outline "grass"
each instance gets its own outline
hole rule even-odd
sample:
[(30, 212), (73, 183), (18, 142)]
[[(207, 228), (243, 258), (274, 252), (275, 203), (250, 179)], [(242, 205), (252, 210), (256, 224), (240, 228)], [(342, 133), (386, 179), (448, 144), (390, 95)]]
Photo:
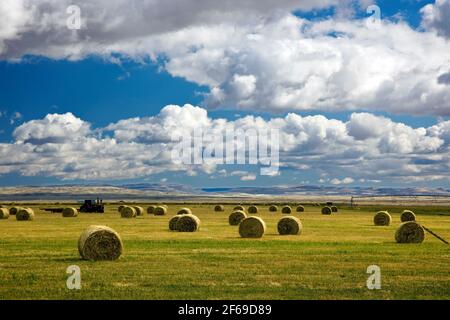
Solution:
[[(214, 205), (195, 205), (190, 208), (202, 220), (201, 231), (194, 233), (168, 232), (168, 220), (182, 205), (171, 205), (167, 216), (146, 216), (133, 219), (121, 219), (115, 206), (108, 206), (105, 214), (81, 214), (75, 218), (67, 218), (35, 209), (36, 217), (34, 221), (16, 221), (14, 217), (0, 221), (0, 299), (450, 299), (450, 247), (428, 234), (424, 243), (417, 245), (399, 245), (394, 242), (394, 233), (400, 222), (400, 213), (403, 208), (392, 209), (393, 225), (386, 227), (375, 227), (372, 220), (375, 212), (385, 208), (375, 207), (352, 209), (348, 208), (330, 216), (321, 215), (319, 207), (305, 206), (305, 212), (292, 214), (302, 219), (303, 231), (300, 236), (278, 236), (276, 225), (282, 213), (269, 213), (268, 208), (259, 206), (261, 216), (266, 222), (268, 229), (264, 238), (255, 240), (238, 238), (237, 226), (228, 226), (228, 216), (234, 205), (225, 205), (225, 212), (214, 212)], [(112, 262), (91, 262), (80, 260), (77, 248), (77, 240), (83, 229), (92, 224), (107, 225), (119, 232), (124, 240), (124, 254), (119, 260)], [(408, 208), (416, 212), (420, 222), (445, 238), (450, 240), (450, 217), (448, 208), (434, 215), (423, 208)], [(66, 286), (66, 270), (71, 264), (81, 267), (82, 290), (68, 290)], [(382, 290), (367, 290), (367, 267), (373, 264), (380, 266), (382, 275)]]

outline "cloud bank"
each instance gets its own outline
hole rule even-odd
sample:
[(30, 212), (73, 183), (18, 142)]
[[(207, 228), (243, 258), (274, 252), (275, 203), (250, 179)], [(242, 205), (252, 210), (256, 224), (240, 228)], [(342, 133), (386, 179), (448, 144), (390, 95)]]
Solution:
[(173, 172), (195, 175), (200, 172), (210, 176), (237, 176), (243, 181), (252, 181), (259, 178), (252, 172), (252, 167), (247, 165), (245, 170), (238, 169), (234, 166), (176, 165), (172, 162), (171, 151), (175, 144), (171, 138), (174, 133), (186, 134), (184, 130), (191, 132), (198, 127), (209, 132), (221, 133), (230, 128), (243, 130), (278, 129), (280, 134), (280, 174), (289, 180), (291, 170), (307, 173), (311, 173), (334, 184), (350, 184), (356, 181), (376, 181), (397, 182), (443, 180), (450, 180), (450, 121), (444, 121), (427, 128), (416, 128), (368, 113), (353, 113), (346, 122), (321, 116), (301, 116), (292, 112), (285, 116), (266, 119), (249, 115), (232, 121), (221, 118), (211, 118), (206, 109), (189, 105), (182, 106), (170, 105), (163, 108), (157, 116), (125, 119), (101, 128), (93, 129), (89, 123), (70, 113), (62, 114), (49, 114), (44, 118), (25, 122), (15, 129), (13, 142), (0, 144), (0, 174), (17, 173), (27, 176), (50, 176), (65, 180), (114, 180), (150, 177), (155, 174)]
[[(161, 1), (78, 1), (82, 11), (82, 30), (69, 30), (66, 26), (66, 9), (71, 1), (29, 0), (3, 0), (0, 8), (0, 59), (19, 59), (27, 54), (40, 55), (56, 59), (82, 59), (90, 55), (98, 55), (114, 61), (119, 57), (142, 61), (150, 58), (170, 74), (207, 87), (203, 105), (207, 108), (227, 108), (278, 113), (282, 112), (311, 110), (328, 111), (384, 111), (389, 113), (442, 116), (450, 116), (450, 85), (447, 77), (450, 72), (450, 43), (448, 39), (449, 1), (441, 0), (422, 9), (424, 31), (413, 30), (406, 22), (384, 20), (379, 23), (370, 23), (371, 19), (355, 19), (344, 14), (313, 20), (303, 19), (293, 14), (292, 10), (309, 10), (350, 5), (356, 1), (289, 1)], [(370, 1), (357, 2), (367, 5)]]
[(434, 4), (429, 4), (424, 7), (421, 11), (423, 18), (422, 24), (425, 29), (434, 31), (443, 36), (450, 39), (450, 0), (436, 0)]

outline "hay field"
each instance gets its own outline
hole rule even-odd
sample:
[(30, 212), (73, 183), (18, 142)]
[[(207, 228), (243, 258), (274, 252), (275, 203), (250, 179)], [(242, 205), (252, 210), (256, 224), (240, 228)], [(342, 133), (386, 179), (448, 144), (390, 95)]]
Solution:
[[(61, 214), (54, 214), (38, 210), (43, 204), (32, 206), (35, 211), (35, 221), (16, 221), (14, 216), (0, 222), (0, 299), (450, 299), (450, 247), (428, 234), (423, 244), (397, 244), (394, 240), (395, 229), (400, 225), (400, 214), (403, 209), (412, 209), (417, 215), (418, 221), (445, 238), (450, 240), (450, 208), (369, 206), (356, 209), (345, 208), (331, 215), (321, 215), (321, 207), (305, 206), (305, 212), (298, 213), (294, 211), (292, 215), (300, 218), (303, 226), (301, 235), (278, 236), (277, 223), (282, 216), (281, 212), (269, 213), (269, 206), (258, 205), (259, 213), (268, 226), (263, 239), (244, 239), (239, 237), (238, 226), (228, 225), (228, 217), (235, 205), (225, 205), (225, 212), (215, 212), (213, 205), (170, 204), (167, 216), (147, 215), (131, 219), (120, 218), (116, 205), (107, 206), (105, 215), (80, 213), (76, 218), (63, 218)], [(86, 227), (93, 224), (110, 226), (122, 236), (125, 251), (118, 261), (89, 262), (81, 260), (77, 248), (78, 237)], [(189, 207), (201, 220), (201, 230), (194, 233), (168, 232), (168, 221), (181, 207)], [(381, 267), (382, 290), (367, 290), (367, 267), (374, 264)], [(66, 289), (66, 268), (74, 264), (81, 268), (81, 290)], [(385, 227), (373, 226), (373, 216), (379, 210), (389, 210), (393, 219), (392, 225)], [(146, 210), (147, 204), (141, 204)]]

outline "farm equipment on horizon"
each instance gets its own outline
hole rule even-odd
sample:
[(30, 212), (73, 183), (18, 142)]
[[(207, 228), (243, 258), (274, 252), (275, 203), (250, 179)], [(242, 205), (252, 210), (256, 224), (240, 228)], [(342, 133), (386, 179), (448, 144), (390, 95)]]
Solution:
[(79, 212), (96, 213), (104, 213), (104, 207), (102, 199), (97, 198), (97, 200), (84, 200), (84, 204), (80, 206)]
[[(84, 200), (84, 202), (80, 207), (78, 210), (79, 212), (88, 213), (104, 213), (104, 207), (103, 200), (98, 198), (95, 200)], [(53, 208), (40, 208), (40, 210), (47, 211), (54, 213), (62, 213), (64, 208), (60, 207), (57, 207)]]

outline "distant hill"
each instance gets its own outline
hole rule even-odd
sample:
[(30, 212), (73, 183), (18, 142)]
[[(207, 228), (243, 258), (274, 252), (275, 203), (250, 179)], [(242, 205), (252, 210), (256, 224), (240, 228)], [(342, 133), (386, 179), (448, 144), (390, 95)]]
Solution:
[(450, 195), (450, 190), (439, 188), (386, 188), (364, 187), (353, 187), (329, 186), (299, 185), (301, 186), (280, 186), (262, 187), (210, 188), (202, 188), (201, 191), (209, 193), (238, 193), (255, 194), (278, 195), (338, 195), (361, 196), (383, 196), (388, 195), (393, 196), (416, 195)]
[(0, 201), (53, 201), (94, 199), (98, 196), (105, 200), (157, 200), (190, 200), (210, 198), (269, 198), (273, 197), (282, 198), (295, 198), (321, 196), (336, 197), (367, 196), (412, 196), (416, 195), (429, 196), (450, 196), (450, 190), (441, 188), (386, 188), (364, 187), (320, 186), (307, 185), (291, 186), (249, 187), (196, 188), (179, 184), (159, 184), (141, 183), (139, 184), (109, 185), (59, 185), (6, 187), (0, 188)]

